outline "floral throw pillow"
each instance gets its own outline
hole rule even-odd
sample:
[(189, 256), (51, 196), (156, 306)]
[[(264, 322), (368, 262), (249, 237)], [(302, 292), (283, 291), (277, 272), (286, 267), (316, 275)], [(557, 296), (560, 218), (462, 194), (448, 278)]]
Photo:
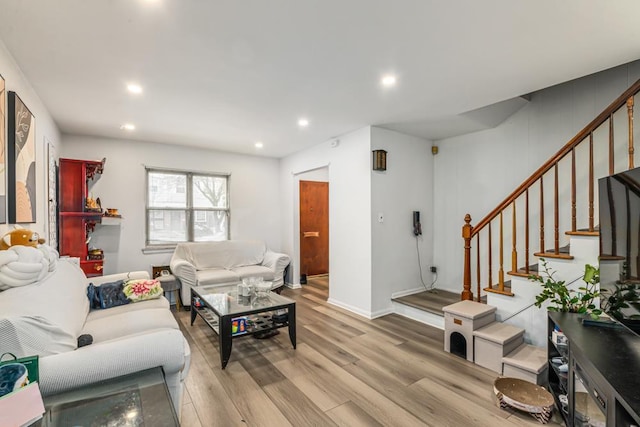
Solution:
[(140, 279), (126, 281), (123, 290), (124, 293), (131, 302), (137, 302), (145, 300), (158, 298), (163, 295), (163, 291), (159, 281), (158, 280)]

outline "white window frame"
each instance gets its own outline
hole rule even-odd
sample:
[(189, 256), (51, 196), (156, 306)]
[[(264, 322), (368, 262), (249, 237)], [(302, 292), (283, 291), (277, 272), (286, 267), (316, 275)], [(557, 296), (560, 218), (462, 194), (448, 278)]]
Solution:
[[(195, 218), (197, 213), (206, 211), (217, 212), (225, 212), (227, 221), (227, 231), (226, 240), (230, 239), (230, 174), (228, 173), (217, 173), (172, 169), (153, 167), (145, 167), (145, 245), (147, 249), (174, 249), (177, 244), (183, 242), (172, 242), (150, 243), (150, 226), (149, 217), (150, 211), (184, 211), (186, 216), (187, 238), (184, 242), (194, 242)], [(162, 173), (180, 175), (186, 176), (186, 208), (162, 207), (149, 207), (149, 173)], [(194, 208), (193, 203), (193, 176), (203, 177), (220, 178), (225, 179), (226, 185), (226, 207), (220, 208)]]

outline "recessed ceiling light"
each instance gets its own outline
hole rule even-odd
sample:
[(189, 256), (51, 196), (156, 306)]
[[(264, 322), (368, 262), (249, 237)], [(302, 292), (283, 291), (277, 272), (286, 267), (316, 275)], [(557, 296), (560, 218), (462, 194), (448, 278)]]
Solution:
[(397, 81), (397, 80), (396, 76), (392, 75), (386, 75), (382, 77), (381, 82), (383, 86), (390, 87), (395, 85)]
[(141, 86), (137, 84), (133, 83), (127, 85), (127, 90), (131, 93), (135, 94), (139, 94), (142, 93), (143, 90)]
[(135, 130), (135, 125), (133, 124), (127, 123), (120, 126), (120, 129), (124, 130), (131, 131)]
[(310, 124), (309, 123), (308, 119), (304, 118), (302, 118), (298, 120), (298, 125), (301, 127), (306, 127)]
[(263, 148), (263, 146), (264, 146), (262, 142), (259, 141), (255, 143), (255, 147), (259, 149)]

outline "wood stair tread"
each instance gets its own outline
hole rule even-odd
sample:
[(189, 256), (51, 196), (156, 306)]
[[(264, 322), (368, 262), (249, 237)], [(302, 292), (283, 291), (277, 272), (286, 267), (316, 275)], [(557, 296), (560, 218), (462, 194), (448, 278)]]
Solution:
[(504, 282), (504, 290), (502, 291), (498, 289), (498, 284), (497, 284), (492, 287), (488, 287), (483, 289), (484, 291), (490, 293), (494, 293), (509, 296), (514, 296), (514, 295), (511, 290), (511, 281), (509, 280)]
[(392, 301), (424, 311), (441, 316), (443, 315), (442, 307), (449, 305), (458, 301), (460, 301), (460, 294), (447, 291), (446, 290), (436, 289), (436, 292), (432, 292), (424, 291), (413, 294), (400, 297), (392, 298)]
[(539, 266), (536, 262), (536, 264), (529, 265), (528, 269), (528, 273), (526, 270), (526, 267), (521, 267), (516, 271), (510, 271), (506, 274), (513, 276), (528, 278), (530, 276), (539, 276), (538, 271), (539, 273)]
[(542, 258), (564, 259), (568, 260), (572, 260), (575, 258), (567, 253), (559, 252), (557, 255), (555, 252), (551, 251), (547, 252), (546, 251), (544, 252), (540, 252), (534, 253), (534, 257), (535, 256)]

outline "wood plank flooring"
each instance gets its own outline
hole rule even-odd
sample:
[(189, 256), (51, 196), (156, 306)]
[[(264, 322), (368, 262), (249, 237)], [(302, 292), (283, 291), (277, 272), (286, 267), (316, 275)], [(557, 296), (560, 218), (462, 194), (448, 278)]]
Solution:
[[(443, 331), (395, 315), (369, 320), (326, 303), (328, 292), (328, 278), (313, 278), (299, 290), (285, 290), (282, 294), (297, 300), (297, 350), (292, 349), (286, 329), (272, 339), (260, 340), (249, 337), (234, 340), (231, 358), (225, 370), (220, 369), (217, 336), (200, 318), (190, 327), (190, 313), (183, 311), (174, 313), (191, 347), (191, 368), (187, 378), (181, 420), (184, 427), (209, 426), (526, 426), (540, 425), (529, 415), (498, 409), (491, 389), (496, 374), (443, 351)], [(549, 425), (561, 425), (557, 413)]]

